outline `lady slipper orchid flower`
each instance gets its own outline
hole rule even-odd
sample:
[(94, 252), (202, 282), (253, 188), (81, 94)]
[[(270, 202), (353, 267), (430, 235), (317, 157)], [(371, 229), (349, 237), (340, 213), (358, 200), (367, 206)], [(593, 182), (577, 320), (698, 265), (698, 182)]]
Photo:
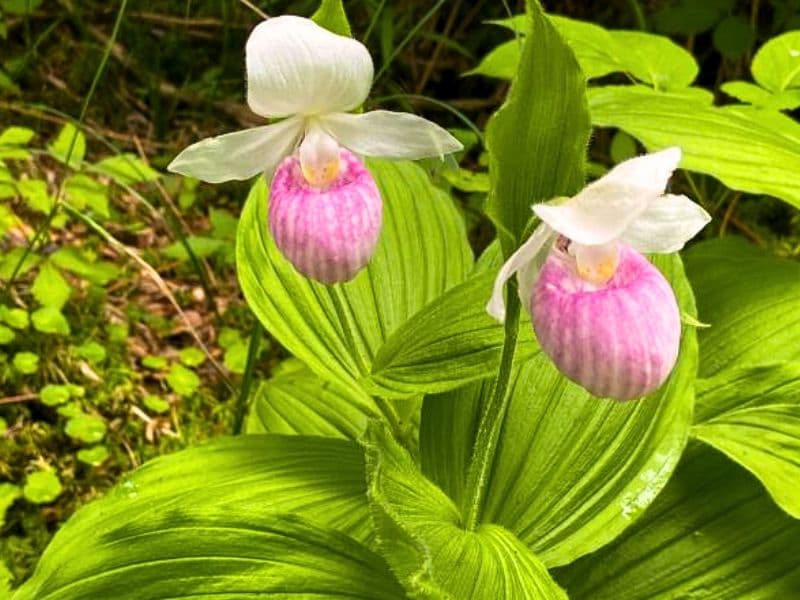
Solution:
[(461, 149), (461, 144), (444, 129), (416, 115), (379, 110), (358, 114), (349, 113), (364, 102), (372, 84), (373, 64), (367, 49), (358, 41), (332, 33), (308, 19), (294, 16), (281, 16), (266, 20), (254, 28), (246, 44), (247, 100), (252, 111), (266, 118), (283, 119), (276, 123), (205, 139), (186, 148), (171, 163), (168, 170), (212, 183), (248, 179), (262, 172), (272, 182), (270, 192), (269, 227), (279, 249), (300, 272), (325, 284), (349, 280), (370, 260), (380, 233), (383, 209), (376, 184), (357, 155), (402, 159), (442, 156)]
[(677, 361), (682, 321), (675, 296), (667, 280), (641, 253), (670, 253), (678, 250), (710, 221), (708, 213), (685, 196), (664, 193), (667, 182), (682, 157), (678, 147), (624, 161), (572, 198), (534, 205), (532, 209), (542, 222), (531, 236), (501, 268), (486, 310), (498, 320), (505, 320), (504, 289), (507, 280), (517, 274), (520, 299), (531, 315), (533, 327), (542, 349), (565, 375), (595, 395), (625, 400), (646, 395), (662, 385)]

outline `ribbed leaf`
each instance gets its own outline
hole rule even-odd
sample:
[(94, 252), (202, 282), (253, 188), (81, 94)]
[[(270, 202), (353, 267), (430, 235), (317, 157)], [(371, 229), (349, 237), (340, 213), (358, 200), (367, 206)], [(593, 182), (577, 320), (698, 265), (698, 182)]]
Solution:
[(800, 87), (800, 54), (798, 50), (800, 46), (800, 31), (791, 31), (772, 38), (761, 47), (753, 59), (751, 68), (754, 79), (763, 87), (773, 92), (778, 92), (792, 88)]
[(800, 586), (800, 523), (791, 519), (775, 506), (752, 477), (723, 456), (707, 448), (690, 448), (669, 484), (641, 519), (614, 543), (558, 572), (557, 577), (573, 600), (670, 600), (680, 598), (699, 600), (735, 599), (768, 600), (796, 597)]
[(793, 517), (800, 518), (800, 361), (739, 368), (724, 371), (712, 378), (698, 381), (697, 412), (692, 436), (718, 449), (758, 477), (779, 505)]
[(538, 2), (529, 1), (525, 27), (525, 39), (518, 71), (505, 102), (487, 124), (486, 137), (492, 186), (486, 209), (497, 225), (515, 240), (519, 240), (531, 215), (530, 205), (559, 196), (571, 196), (583, 186), (585, 153), (590, 131), (589, 119), (586, 104), (584, 77), (572, 52), (544, 14)]
[(696, 294), (700, 320), (712, 326), (699, 331), (701, 376), (710, 376), (735, 365), (756, 364), (780, 360), (800, 360), (800, 263), (774, 257), (737, 238), (725, 238), (696, 244), (685, 255), (687, 271)]
[[(360, 543), (370, 543), (373, 536), (366, 503), (363, 454), (353, 443), (332, 439), (258, 435), (224, 439), (158, 459), (135, 471), (103, 498), (84, 507), (63, 526), (44, 553), (32, 579), (19, 591), (18, 598), (136, 598), (201, 597), (226, 593), (233, 597), (294, 593), (316, 598), (339, 594), (349, 597), (401, 597), (383, 562)], [(286, 518), (293, 514), (304, 518)]]
[(770, 194), (800, 208), (800, 180), (796, 175), (800, 170), (800, 141), (776, 128), (763, 124), (753, 111), (713, 107), (686, 95), (659, 93), (641, 86), (608, 86), (590, 89), (589, 100), (593, 124), (602, 127), (618, 127), (638, 139), (651, 151), (677, 145), (683, 149), (682, 168), (714, 176), (730, 188), (758, 194)]
[(260, 501), (252, 499), (225, 507), (196, 505), (165, 512), (150, 512), (144, 519), (130, 512), (125, 520), (118, 520), (100, 535), (94, 534), (70, 560), (49, 570), (47, 561), (14, 598), (18, 600), (76, 600), (108, 598), (131, 600), (146, 598), (283, 598), (288, 596), (307, 598), (406, 598), (402, 589), (380, 556), (338, 531), (316, 525), (292, 515), (275, 515), (264, 511)]
[[(634, 521), (665, 484), (683, 449), (692, 420), (693, 386), (697, 362), (695, 330), (687, 326), (683, 331), (680, 359), (667, 384), (648, 398), (627, 403), (595, 398), (562, 376), (542, 353), (514, 371), (510, 387), (510, 402), (490, 480), (483, 521), (505, 526), (537, 553), (547, 565), (563, 565), (609, 542)], [(483, 382), (424, 400), (420, 439), (423, 472), (440, 485), (459, 506), (464, 500), (465, 477), (476, 434), (480, 411), (491, 390), (491, 382)], [(674, 286), (683, 312), (694, 314), (693, 299), (678, 256), (660, 256), (656, 262)]]
[(273, 370), (273, 377), (261, 383), (255, 394), (247, 426), (250, 433), (272, 433), (310, 435), (356, 439), (362, 436), (369, 418), (380, 418), (381, 414), (371, 397), (362, 392), (335, 382), (324, 381), (295, 359), (290, 359), (281, 363), (278, 373)]
[(552, 580), (543, 564), (509, 531), (496, 525), (483, 525), (475, 531), (466, 531), (460, 524), (458, 511), (449, 498), (422, 474), (413, 460), (379, 424), (373, 424), (368, 431), (366, 444), (369, 496), (383, 554), (412, 597), (422, 598), (462, 600), (496, 598), (566, 599), (562, 591)]
[[(445, 391), (487, 376), (497, 370), (503, 343), (503, 327), (487, 314), (485, 308), (497, 270), (475, 275), (454, 288), (419, 312), (396, 331), (376, 355), (367, 387), (374, 393), (387, 397)], [(521, 336), (517, 359), (531, 357), (539, 349), (531, 330), (528, 326)]]
[(465, 278), (472, 266), (472, 258), (462, 219), (448, 196), (433, 185), (419, 166), (403, 162), (369, 161), (369, 167), (378, 184), (384, 204), (384, 225), (380, 242), (370, 266), (349, 283), (332, 286), (321, 285), (298, 274), (277, 249), (267, 229), (267, 189), (262, 181), (254, 185), (240, 219), (237, 243), (237, 264), (240, 283), (249, 305), (267, 330), (284, 346), (324, 379), (337, 380), (354, 387), (359, 379), (369, 374), (374, 355), (389, 335), (422, 307)]
[[(559, 16), (549, 16), (550, 20), (572, 49), (586, 78), (592, 79), (616, 72), (626, 72), (637, 79), (650, 84), (659, 89), (678, 89), (690, 85), (697, 75), (698, 67), (692, 55), (667, 37), (638, 31), (609, 31), (595, 24)], [(520, 58), (520, 45), (515, 40), (502, 44), (487, 54), (470, 74), (481, 74), (489, 76), (510, 79), (515, 75)], [(525, 34), (524, 14), (494, 22), (520, 34)]]

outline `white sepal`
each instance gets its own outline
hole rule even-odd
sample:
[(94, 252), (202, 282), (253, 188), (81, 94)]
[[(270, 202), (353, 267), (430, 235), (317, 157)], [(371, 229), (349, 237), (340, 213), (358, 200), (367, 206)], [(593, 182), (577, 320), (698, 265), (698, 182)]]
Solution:
[(335, 34), (319, 26), (309, 19), (295, 16), (280, 16), (271, 18), (259, 24), (251, 33), (246, 45), (247, 99), (252, 111), (266, 117), (282, 117), (295, 114), (310, 115), (356, 109), (365, 101), (372, 83), (373, 65), (370, 55), (364, 45), (353, 39)]
[(505, 283), (516, 274), (518, 274), (518, 291), (524, 307), (528, 307), (532, 290), (541, 262), (537, 260), (543, 249), (549, 250), (549, 243), (555, 234), (546, 224), (540, 224), (533, 233), (502, 266), (495, 280), (492, 295), (486, 307), (487, 312), (493, 317), (502, 323), (505, 319)]
[(196, 178), (209, 183), (217, 183), (230, 180), (246, 180), (261, 172), (270, 176), (280, 161), (292, 151), (297, 143), (302, 129), (302, 118), (291, 118), (274, 124), (253, 128), (204, 139), (184, 149), (167, 167), (169, 171)]
[(643, 213), (627, 227), (620, 237), (620, 241), (627, 244), (644, 253), (669, 253), (678, 251), (706, 225), (711, 219), (710, 215), (699, 205), (683, 195), (665, 195), (651, 202)]
[(604, 176), (586, 187), (575, 196), (564, 202), (539, 204), (534, 205), (533, 210), (548, 225), (571, 240), (586, 245), (602, 245), (616, 239), (647, 209), (651, 202), (663, 194), (670, 176), (680, 162), (681, 150), (676, 147), (658, 152), (641, 156), (622, 162)]
[(381, 110), (358, 114), (337, 113), (325, 115), (320, 118), (321, 126), (343, 146), (358, 154), (376, 157), (413, 160), (428, 157), (439, 157), (462, 149), (463, 145), (443, 128), (421, 117), (412, 114)]

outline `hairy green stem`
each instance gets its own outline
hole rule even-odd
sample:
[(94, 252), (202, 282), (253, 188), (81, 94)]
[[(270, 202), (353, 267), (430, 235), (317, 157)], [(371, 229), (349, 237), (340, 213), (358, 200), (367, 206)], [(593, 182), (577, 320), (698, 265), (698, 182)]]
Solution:
[(521, 304), (516, 291), (516, 287), (513, 282), (508, 287), (504, 342), (499, 369), (491, 397), (483, 410), (468, 471), (466, 489), (465, 525), (468, 531), (475, 531), (480, 521), (490, 472), (493, 465), (500, 434), (507, 412), (509, 399), (508, 390), (518, 336)]

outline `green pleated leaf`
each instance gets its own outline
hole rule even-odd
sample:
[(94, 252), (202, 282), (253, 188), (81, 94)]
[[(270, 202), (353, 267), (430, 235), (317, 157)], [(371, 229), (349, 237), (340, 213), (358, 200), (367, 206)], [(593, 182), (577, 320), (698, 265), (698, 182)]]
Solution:
[[(697, 364), (696, 336), (692, 327), (684, 327), (679, 360), (667, 383), (657, 392), (643, 399), (625, 403), (594, 397), (561, 375), (543, 353), (514, 370), (509, 388), (510, 404), (499, 441), (481, 522), (500, 524), (513, 532), (549, 566), (566, 564), (614, 539), (640, 515), (666, 483), (685, 445), (692, 419), (693, 385)], [(481, 411), (491, 392), (492, 381), (484, 381), (442, 395), (426, 397), (423, 407), (420, 441), (423, 472), (445, 490), (458, 506), (464, 506), (466, 475), (476, 436)], [(693, 297), (678, 256), (659, 256), (656, 263), (673, 285), (683, 312), (694, 315)]]
[(544, 14), (538, 2), (529, 1), (525, 27), (525, 37), (518, 71), (505, 102), (494, 114), (487, 125), (486, 138), (492, 187), (486, 205), (487, 212), (501, 229), (511, 235), (514, 241), (519, 241), (531, 214), (530, 204), (576, 193), (584, 185), (585, 150), (589, 140), (590, 126), (586, 103), (584, 77), (571, 50)]
[[(609, 31), (595, 24), (559, 16), (549, 16), (550, 20), (572, 49), (586, 78), (591, 79), (622, 71), (661, 90), (678, 89), (690, 85), (697, 75), (698, 66), (692, 55), (667, 37), (639, 31)], [(519, 43), (512, 41), (500, 45), (486, 55), (478, 66), (469, 74), (479, 74), (506, 79), (510, 79), (515, 75), (520, 58), (521, 48)], [(524, 15), (520, 15), (494, 22), (499, 25), (507, 27), (519, 34), (526, 34)]]
[(750, 471), (762, 482), (779, 506), (795, 518), (800, 518), (800, 396), (800, 362), (788, 362), (745, 367), (723, 371), (714, 377), (698, 381), (696, 422), (692, 429), (693, 437), (713, 446)]
[[(486, 306), (496, 274), (495, 270), (473, 276), (421, 310), (394, 333), (376, 355), (372, 367), (372, 374), (365, 384), (374, 394), (389, 397), (445, 391), (494, 373), (498, 368), (504, 337), (502, 325), (487, 314)], [(516, 357), (520, 360), (532, 356), (539, 349), (529, 326), (522, 333)]]
[(699, 331), (700, 353), (700, 374), (707, 377), (734, 365), (756, 364), (781, 360), (800, 360), (800, 263), (774, 257), (737, 238), (724, 238), (695, 244), (685, 255), (687, 271), (696, 294), (700, 321), (712, 325)]
[(78, 580), (79, 572), (68, 567), (78, 557), (98, 552), (107, 555), (115, 549), (110, 543), (122, 526), (133, 526), (138, 523), (156, 523), (166, 514), (180, 515), (192, 507), (200, 506), (210, 509), (227, 507), (234, 513), (244, 506), (256, 507), (260, 514), (275, 513), (295, 513), (322, 527), (333, 527), (360, 542), (370, 542), (373, 536), (366, 505), (363, 454), (355, 444), (341, 440), (292, 436), (249, 435), (223, 439), (154, 460), (127, 476), (103, 498), (79, 510), (59, 531), (45, 551), (29, 586), (33, 590), (53, 580), (63, 581), (69, 572)]
[(248, 424), (248, 432), (260, 432), (307, 435), (355, 439), (363, 435), (369, 418), (380, 418), (381, 414), (371, 397), (359, 390), (336, 383), (322, 380), (299, 361), (290, 359), (280, 364), (280, 371), (270, 379), (261, 383), (255, 394)]
[(573, 600), (668, 600), (687, 597), (696, 600), (728, 599), (769, 600), (796, 597), (800, 584), (800, 523), (791, 519), (775, 506), (752, 477), (723, 456), (708, 448), (690, 448), (669, 484), (641, 519), (614, 543), (558, 572), (557, 577)]
[(54, 569), (47, 570), (51, 557), (46, 555), (34, 576), (16, 595), (14, 599), (61, 600), (104, 598), (138, 600), (144, 598), (342, 598), (403, 599), (405, 594), (381, 557), (351, 538), (333, 529), (313, 524), (296, 516), (265, 513), (261, 500), (252, 498), (226, 507), (195, 505), (169, 508), (142, 516), (132, 513), (86, 541), (80, 551)]
[(553, 581), (542, 563), (523, 543), (507, 530), (497, 525), (482, 525), (475, 531), (467, 531), (460, 525), (460, 515), (450, 499), (420, 472), (418, 467), (409, 454), (397, 444), (381, 425), (374, 424), (368, 430), (366, 443), (369, 496), (382, 554), (412, 597), (460, 600), (498, 598), (566, 599), (564, 593)]
[(255, 183), (240, 219), (237, 243), (237, 264), (240, 283), (249, 305), (267, 330), (284, 346), (325, 380), (341, 380), (345, 385), (356, 387), (359, 379), (369, 375), (373, 358), (386, 339), (418, 310), (464, 279), (472, 267), (472, 253), (467, 241), (463, 221), (449, 196), (434, 186), (420, 167), (406, 162), (370, 161), (369, 167), (379, 187), (384, 204), (384, 224), (379, 245), (369, 266), (351, 282), (332, 286), (318, 284), (297, 273), (275, 246), (267, 227), (267, 190), (263, 181)]
[(800, 180), (796, 175), (800, 170), (800, 139), (783, 128), (771, 127), (760, 116), (764, 111), (755, 112), (731, 107), (721, 108), (708, 105), (703, 101), (685, 94), (659, 93), (641, 86), (607, 86), (590, 89), (589, 100), (593, 124), (602, 127), (617, 127), (637, 138), (652, 152), (670, 146), (681, 146), (683, 153), (681, 168), (714, 176), (730, 188), (752, 193), (773, 195), (800, 208)]
[(779, 92), (791, 88), (800, 87), (800, 31), (791, 31), (771, 39), (762, 46), (754, 57), (751, 66), (753, 77), (759, 85), (773, 92)]

